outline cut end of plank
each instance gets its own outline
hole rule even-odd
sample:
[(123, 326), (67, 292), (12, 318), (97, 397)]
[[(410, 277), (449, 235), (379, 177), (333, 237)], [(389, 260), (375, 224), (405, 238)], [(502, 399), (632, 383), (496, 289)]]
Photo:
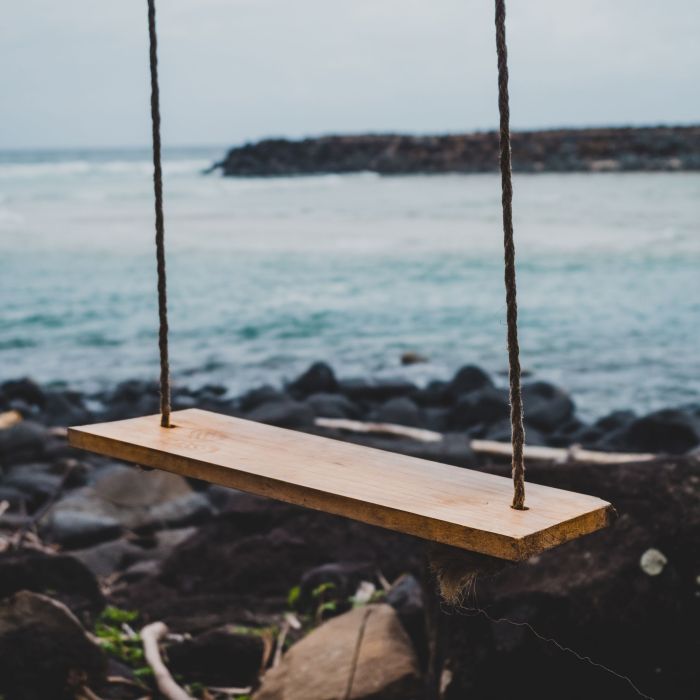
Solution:
[(432, 541), (508, 560), (519, 561), (568, 541), (608, 526), (615, 515), (609, 503), (594, 497), (531, 483), (527, 486), (527, 511), (512, 510), (512, 481), (504, 477), (284, 429), (195, 409), (189, 409), (172, 413), (172, 428), (162, 428), (157, 415), (68, 429), (70, 444), (93, 452), (349, 518)]

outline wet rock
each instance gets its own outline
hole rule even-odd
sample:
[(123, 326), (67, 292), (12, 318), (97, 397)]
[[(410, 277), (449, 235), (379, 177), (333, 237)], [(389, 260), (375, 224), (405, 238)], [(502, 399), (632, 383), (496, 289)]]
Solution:
[(288, 399), (282, 401), (265, 403), (248, 413), (246, 417), (250, 420), (264, 423), (280, 427), (295, 428), (307, 427), (313, 425), (314, 419), (314, 412), (310, 407), (304, 403)]
[(316, 362), (310, 366), (308, 370), (295, 380), (289, 384), (287, 388), (293, 395), (303, 397), (318, 393), (332, 393), (338, 391), (338, 382), (331, 367), (325, 363), (321, 362)]
[(92, 512), (70, 509), (73, 504), (78, 504), (79, 500), (67, 499), (62, 503), (67, 505), (58, 505), (47, 519), (46, 525), (42, 526), (42, 533), (51, 542), (59, 544), (67, 548), (80, 548), (115, 539), (121, 535), (123, 531), (122, 525), (114, 518), (107, 515)]
[(449, 382), (436, 380), (428, 383), (424, 388), (418, 389), (411, 394), (411, 398), (420, 406), (425, 407), (438, 407), (443, 408), (451, 402), (452, 398), (448, 391)]
[(447, 396), (453, 401), (457, 400), (463, 395), (481, 389), (493, 387), (493, 382), (489, 376), (481, 369), (474, 365), (467, 365), (459, 369), (451, 381), (447, 384), (446, 389)]
[(526, 384), (522, 387), (522, 395), (526, 422), (530, 425), (545, 432), (552, 432), (572, 418), (574, 413), (574, 404), (571, 398), (562, 390), (547, 382), (539, 381)]
[(627, 426), (633, 421), (635, 420), (636, 416), (633, 411), (623, 410), (617, 410), (599, 419), (594, 423), (593, 427), (602, 432), (608, 432), (618, 430)]
[(481, 388), (462, 396), (452, 408), (448, 416), (448, 423), (449, 427), (456, 430), (461, 429), (467, 429), (481, 423), (495, 423), (510, 416), (510, 409), (507, 390), (493, 387)]
[(444, 433), (448, 428), (448, 423), (449, 409), (429, 407), (423, 410), (424, 422), (424, 427), (429, 430)]
[(20, 401), (28, 406), (42, 408), (45, 402), (45, 395), (39, 384), (28, 378), (21, 378), (21, 379), (6, 381), (0, 385), (0, 398), (8, 405), (15, 401)]
[(36, 700), (72, 698), (83, 685), (97, 687), (104, 679), (106, 668), (106, 660), (100, 648), (89, 639), (80, 623), (64, 605), (48, 597), (27, 591), (22, 591), (0, 603), (0, 693), (13, 700)]
[(30, 550), (22, 550), (15, 552), (11, 551), (0, 553), (0, 598), (6, 598), (23, 589), (39, 593), (48, 593), (68, 606), (80, 619), (86, 619), (95, 615), (104, 605), (104, 600), (94, 575), (79, 561), (68, 555), (49, 555), (42, 552)]
[(264, 646), (263, 639), (259, 636), (237, 632), (235, 626), (225, 626), (205, 633), (168, 647), (167, 654), (171, 671), (182, 676), (187, 682), (199, 682), (209, 686), (230, 687), (246, 687), (256, 684), (263, 664)]
[(406, 396), (390, 399), (377, 409), (374, 418), (377, 422), (390, 423), (416, 427), (421, 425), (422, 421), (421, 413), (416, 403)]
[(52, 390), (46, 393), (41, 415), (43, 423), (52, 426), (60, 426), (81, 425), (90, 422), (92, 416), (83, 403), (82, 395), (76, 392)]
[(269, 385), (265, 385), (251, 390), (239, 397), (239, 404), (241, 409), (245, 412), (251, 411), (264, 404), (269, 403), (283, 402), (289, 398), (285, 393), (276, 388)]
[(637, 419), (604, 438), (607, 445), (623, 450), (673, 454), (682, 454), (689, 451), (700, 444), (700, 419), (691, 412), (678, 409), (663, 409)]
[(306, 402), (318, 417), (357, 419), (360, 417), (360, 410), (356, 405), (345, 396), (341, 394), (321, 393), (311, 395), (307, 398)]
[[(20, 490), (11, 486), (0, 484), (0, 503), (4, 501), (8, 503), (10, 510), (18, 510), (27, 504), (28, 498), (27, 494)], [(2, 521), (2, 516), (0, 516), (0, 524)]]
[[(93, 523), (97, 529), (101, 520), (107, 529), (111, 523), (128, 530), (143, 531), (182, 526), (199, 522), (211, 514), (212, 508), (205, 494), (194, 492), (185, 479), (177, 475), (155, 470), (146, 472), (123, 465), (112, 468), (92, 485), (73, 492), (56, 505), (47, 521), (47, 529), (56, 537), (69, 535), (72, 524), (77, 528)], [(72, 540), (72, 546), (87, 546), (83, 540), (78, 545)]]
[(44, 426), (29, 420), (25, 420), (10, 427), (0, 431), (0, 464), (7, 466), (20, 463), (40, 460), (46, 452), (50, 439), (50, 435)]
[(409, 639), (390, 605), (372, 605), (357, 609), (328, 621), (295, 644), (287, 653), (280, 664), (265, 675), (261, 687), (255, 696), (255, 700), (335, 700), (340, 697), (355, 700), (375, 698), (386, 700), (409, 700), (420, 697), (421, 686), (416, 656)]
[(413, 383), (400, 379), (372, 380), (374, 379), (346, 379), (339, 382), (339, 391), (354, 401), (361, 401), (382, 402), (394, 397), (412, 395), (418, 390)]
[(103, 577), (124, 569), (147, 556), (147, 552), (142, 548), (124, 538), (106, 542), (84, 549), (72, 551), (71, 556), (80, 561), (96, 576)]

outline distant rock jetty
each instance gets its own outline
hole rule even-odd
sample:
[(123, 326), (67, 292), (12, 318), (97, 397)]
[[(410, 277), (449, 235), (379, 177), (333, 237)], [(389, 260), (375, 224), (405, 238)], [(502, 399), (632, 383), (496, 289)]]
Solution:
[[(279, 176), (371, 172), (389, 175), (400, 174), (473, 173), (493, 172), (498, 169), (498, 135), (495, 131), (467, 134), (432, 136), (415, 136), (398, 134), (329, 136), (301, 140), (269, 139), (232, 148), (223, 160), (213, 165), (212, 170), (220, 169), (226, 176)], [(543, 131), (515, 132), (512, 137), (513, 169), (520, 172), (700, 171), (700, 126), (673, 127), (566, 129)]]

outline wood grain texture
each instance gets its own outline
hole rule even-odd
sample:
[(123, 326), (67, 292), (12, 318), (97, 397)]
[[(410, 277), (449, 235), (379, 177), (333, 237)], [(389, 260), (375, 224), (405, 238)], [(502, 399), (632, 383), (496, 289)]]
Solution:
[(527, 484), (527, 511), (511, 510), (512, 482), (507, 478), (270, 426), (195, 409), (172, 413), (173, 429), (161, 428), (158, 415), (68, 429), (70, 444), (94, 452), (350, 518), (433, 541), (509, 560), (521, 560), (567, 541), (605, 527), (610, 521), (612, 506), (598, 498), (534, 484)]

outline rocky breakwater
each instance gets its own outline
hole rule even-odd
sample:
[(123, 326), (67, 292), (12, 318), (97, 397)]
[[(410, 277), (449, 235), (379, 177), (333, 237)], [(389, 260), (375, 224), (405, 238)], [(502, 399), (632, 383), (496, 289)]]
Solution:
[[(373, 172), (387, 175), (400, 174), (471, 173), (495, 172), (498, 168), (498, 132), (478, 132), (469, 134), (422, 136), (383, 134), (328, 136), (301, 140), (269, 139), (232, 148), (222, 160), (211, 167), (229, 176), (281, 176), (338, 173)], [(542, 131), (514, 132), (512, 136), (513, 169), (520, 172), (677, 171), (700, 170), (700, 126), (676, 127), (565, 129)]]
[[(89, 697), (86, 688), (106, 699), (152, 696), (157, 683), (143, 651), (141, 630), (158, 621), (170, 628), (159, 647), (168, 670), (192, 697), (220, 698), (252, 694), (260, 699), (319, 700), (335, 697), (352, 682), (352, 698), (419, 698), (428, 663), (425, 603), (433, 593), (422, 586), (425, 548), (421, 540), (163, 473), (143, 470), (69, 448), (64, 425), (158, 412), (157, 386), (134, 380), (93, 396), (19, 380), (0, 384), (0, 691), (6, 699)], [(659, 453), (658, 459), (622, 465), (530, 462), (527, 477), (537, 482), (598, 495), (614, 503), (620, 516), (612, 528), (561, 547), (477, 584), (478, 599), (469, 595), (444, 623), (444, 697), (504, 697), (536, 687), (539, 697), (636, 697), (628, 681), (584, 662), (545, 639), (552, 639), (627, 676), (645, 693), (657, 698), (689, 698), (700, 681), (694, 655), (700, 537), (699, 406), (687, 406), (639, 416), (623, 410), (589, 423), (577, 417), (574, 402), (561, 388), (534, 380), (524, 387), (530, 444)], [(200, 407), (507, 475), (507, 459), (475, 457), (472, 439), (508, 440), (506, 390), (476, 366), (465, 366), (450, 379), (418, 387), (407, 381), (343, 380), (321, 362), (284, 387), (261, 387), (234, 398), (218, 385), (174, 392), (175, 408)], [(354, 433), (320, 427), (318, 418), (379, 422), (441, 434), (440, 441), (423, 442), (404, 435)], [(215, 688), (239, 689), (226, 695)]]

